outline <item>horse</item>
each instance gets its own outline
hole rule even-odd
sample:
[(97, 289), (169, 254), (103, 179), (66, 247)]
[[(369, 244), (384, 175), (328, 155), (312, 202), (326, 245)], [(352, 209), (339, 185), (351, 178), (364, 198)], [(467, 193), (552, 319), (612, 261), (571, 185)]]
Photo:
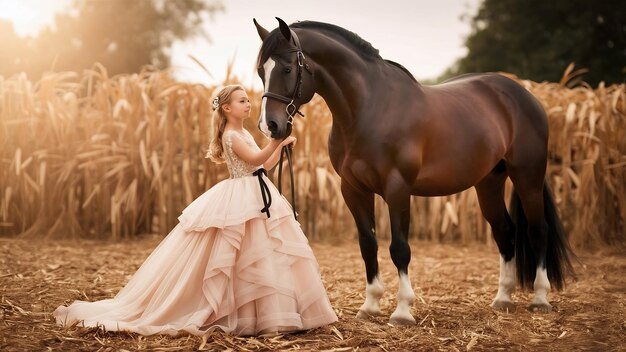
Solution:
[[(454, 194), (472, 187), (476, 189), (480, 208), (491, 229), (500, 254), (500, 271), (497, 293), (491, 305), (494, 309), (509, 311), (515, 308), (511, 295), (517, 285), (535, 292), (528, 309), (534, 312), (550, 312), (552, 307), (547, 298), (552, 285), (562, 289), (567, 274), (573, 274), (570, 258), (572, 254), (557, 212), (554, 200), (546, 181), (548, 128), (546, 112), (536, 98), (515, 81), (497, 73), (468, 74), (455, 77), (437, 85), (421, 85), (406, 68), (395, 62), (382, 59), (377, 49), (356, 34), (333, 24), (305, 21), (288, 25), (278, 17), (279, 26), (270, 32), (253, 20), (262, 42), (258, 55), (257, 71), (264, 88), (258, 127), (265, 135), (281, 140), (290, 134), (301, 105), (308, 103), (316, 92), (325, 100), (332, 114), (332, 126), (328, 140), (329, 160), (341, 179), (341, 193), (356, 223), (361, 254), (365, 265), (366, 277), (365, 300), (357, 314), (358, 319), (382, 314), (379, 303), (384, 287), (378, 269), (374, 195), (379, 194), (388, 205), (392, 237), (389, 251), (399, 276), (397, 305), (389, 320), (392, 325), (416, 324), (410, 310), (416, 298), (408, 274), (411, 251), (408, 243), (411, 196), (441, 196)], [(509, 211), (504, 200), (505, 182), (509, 177), (514, 189)]]

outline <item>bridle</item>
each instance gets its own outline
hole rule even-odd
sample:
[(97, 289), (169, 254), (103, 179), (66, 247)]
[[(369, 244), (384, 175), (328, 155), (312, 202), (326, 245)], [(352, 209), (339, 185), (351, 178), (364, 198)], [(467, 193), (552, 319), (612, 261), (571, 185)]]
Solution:
[(305, 116), (298, 110), (298, 107), (294, 104), (295, 98), (300, 98), (302, 94), (302, 77), (303, 67), (310, 75), (312, 73), (304, 55), (298, 38), (294, 31), (291, 31), (291, 38), (292, 36), (294, 46), (282, 52), (289, 53), (295, 52), (297, 56), (297, 64), (296, 83), (291, 98), (267, 91), (263, 94), (262, 98), (271, 98), (282, 102), (286, 104), (285, 110), (288, 116), (288, 124), (293, 125), (293, 121), (296, 114), (298, 114), (303, 117)]
[[(297, 64), (296, 83), (291, 98), (267, 91), (263, 94), (262, 98), (271, 98), (282, 102), (286, 104), (285, 110), (288, 116), (288, 124), (293, 125), (293, 121), (296, 114), (305, 117), (294, 103), (295, 99), (301, 97), (302, 93), (302, 85), (303, 67), (310, 75), (312, 73), (301, 48), (300, 42), (294, 31), (290, 31), (294, 46), (284, 51), (286, 53), (290, 53), (295, 52), (297, 57)], [(292, 202), (292, 208), (295, 219), (297, 220), (296, 201), (295, 187), (292, 160), (292, 145), (282, 147), (280, 155), (278, 175), (278, 189), (280, 194), (282, 194), (282, 173), (283, 157), (286, 155), (288, 161), (290, 174)], [(270, 208), (267, 204), (265, 208)], [(269, 209), (268, 216), (269, 218)]]

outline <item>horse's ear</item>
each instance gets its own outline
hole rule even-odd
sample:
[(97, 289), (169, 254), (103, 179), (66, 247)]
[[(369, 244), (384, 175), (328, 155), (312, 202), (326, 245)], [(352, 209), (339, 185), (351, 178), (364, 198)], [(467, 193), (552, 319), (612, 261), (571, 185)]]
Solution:
[(291, 40), (291, 31), (288, 25), (281, 19), (277, 17), (276, 18), (279, 23), (279, 27), (281, 32), (285, 38), (289, 41)]
[(269, 32), (258, 23), (254, 17), (253, 20), (253, 21), (256, 27), (258, 33), (261, 39), (264, 40), (268, 36)]

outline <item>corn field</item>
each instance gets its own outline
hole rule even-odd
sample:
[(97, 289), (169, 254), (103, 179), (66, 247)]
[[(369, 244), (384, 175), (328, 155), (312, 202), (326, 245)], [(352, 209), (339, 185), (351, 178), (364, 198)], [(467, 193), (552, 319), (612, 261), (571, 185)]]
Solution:
[[(126, 239), (145, 233), (167, 234), (176, 223), (181, 210), (196, 197), (229, 174), (224, 164), (216, 165), (203, 157), (212, 134), (210, 99), (215, 88), (177, 82), (166, 72), (148, 68), (137, 74), (109, 77), (104, 67), (98, 65), (83, 73), (49, 73), (36, 83), (21, 75), (0, 79), (0, 234), (30, 238), (97, 238)], [(541, 101), (549, 116), (550, 129), (548, 177), (571, 243), (576, 247), (624, 243), (626, 219), (626, 85), (600, 86), (596, 89), (583, 85), (567, 89), (565, 77), (562, 83), (539, 83), (517, 80)], [(356, 228), (341, 196), (338, 177), (331, 167), (327, 151), (327, 137), (332, 122), (330, 112), (321, 97), (317, 96), (301, 109), (306, 117), (295, 122), (294, 133), (299, 142), (294, 151), (294, 162), (299, 220), (311, 240), (356, 237)], [(450, 196), (412, 199), (411, 237), (438, 242), (491, 242), (489, 227), (482, 217), (474, 189)], [(256, 129), (256, 118), (259, 114), (260, 92), (248, 90), (253, 105), (252, 118), (245, 123), (261, 145), (267, 142)], [(389, 222), (384, 201), (376, 198), (377, 232), (383, 238), (389, 236)], [(237, 81), (229, 78), (225, 84)]]

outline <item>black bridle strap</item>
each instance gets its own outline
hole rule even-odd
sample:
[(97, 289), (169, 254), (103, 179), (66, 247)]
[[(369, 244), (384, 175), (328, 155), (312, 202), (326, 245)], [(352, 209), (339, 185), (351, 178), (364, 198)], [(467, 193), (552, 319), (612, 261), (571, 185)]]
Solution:
[(282, 102), (288, 105), (285, 108), (289, 119), (288, 123), (291, 124), (296, 114), (298, 114), (304, 118), (304, 115), (297, 107), (294, 103), (296, 97), (301, 97), (302, 77), (302, 68), (299, 64), (297, 70), (296, 84), (291, 98), (284, 96), (271, 92), (265, 92), (262, 96), (262, 98), (271, 98)]
[(263, 179), (263, 175), (267, 175), (267, 171), (263, 168), (260, 168), (253, 172), (253, 175), (258, 177), (262, 197), (264, 206), (261, 210), (262, 213), (266, 213), (268, 218), (270, 218), (270, 213), (269, 209), (272, 203), (271, 194), (268, 186)]
[(291, 103), (291, 99), (271, 92), (265, 92), (262, 97), (267, 97), (275, 99), (283, 102), (289, 104), (287, 103)]
[(301, 89), (302, 87), (302, 71), (304, 67), (310, 74), (312, 74), (301, 48), (299, 39), (295, 33), (296, 32), (291, 31), (294, 46), (284, 51), (287, 53), (296, 52), (297, 58), (297, 70), (296, 83), (291, 98), (270, 92), (265, 92), (262, 97), (272, 98), (287, 104), (286, 108), (285, 108), (288, 115), (288, 123), (292, 124), (295, 115), (298, 114), (304, 118), (304, 115), (294, 103), (295, 99), (301, 97), (302, 93)]
[(294, 217), (297, 221), (296, 200), (295, 187), (293, 170), (292, 163), (292, 149), (291, 145), (287, 146), (284, 146), (281, 151), (279, 163), (278, 178), (278, 189), (280, 194), (282, 195), (282, 174), (283, 156), (286, 155), (289, 166), (290, 178), (291, 184), (292, 206)]

